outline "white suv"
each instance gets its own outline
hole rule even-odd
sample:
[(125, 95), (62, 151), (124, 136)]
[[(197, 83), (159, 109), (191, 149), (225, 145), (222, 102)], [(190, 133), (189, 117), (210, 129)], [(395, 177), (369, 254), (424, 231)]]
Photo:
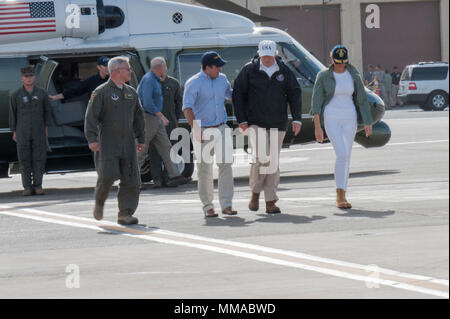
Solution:
[(449, 64), (442, 62), (420, 62), (422, 63), (406, 66), (402, 74), (399, 86), (398, 98), (405, 104), (418, 104), (423, 110), (444, 110), (449, 105)]

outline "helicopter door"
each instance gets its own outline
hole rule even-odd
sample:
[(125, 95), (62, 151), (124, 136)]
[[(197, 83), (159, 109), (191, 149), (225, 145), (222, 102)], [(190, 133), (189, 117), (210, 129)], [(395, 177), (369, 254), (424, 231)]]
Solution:
[(136, 89), (137, 89), (138, 86), (142, 78), (145, 74), (146, 73), (143, 67), (137, 54), (130, 52), (128, 52), (124, 55), (129, 58), (132, 71), (132, 78), (130, 82), (130, 85)]
[(44, 56), (41, 56), (40, 59), (41, 59), (36, 68), (36, 84), (41, 88), (47, 91), (49, 90), (50, 83), (54, 72), (58, 66), (59, 63), (55, 61), (51, 60)]

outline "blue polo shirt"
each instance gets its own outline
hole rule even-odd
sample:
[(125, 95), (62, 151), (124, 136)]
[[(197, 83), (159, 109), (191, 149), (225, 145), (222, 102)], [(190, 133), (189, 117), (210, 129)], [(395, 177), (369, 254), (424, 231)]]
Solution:
[(232, 88), (225, 74), (220, 73), (219, 77), (215, 79), (211, 79), (205, 72), (202, 71), (192, 77), (186, 82), (183, 103), (183, 110), (190, 108), (192, 109), (196, 120), (201, 120), (201, 127), (206, 127), (215, 126), (227, 122), (227, 113), (224, 103), (226, 99), (231, 99), (232, 95)]
[(143, 77), (139, 85), (137, 90), (141, 103), (143, 107), (146, 112), (152, 115), (159, 112), (162, 112), (163, 106), (163, 99), (162, 90), (161, 86), (160, 79), (152, 70)]

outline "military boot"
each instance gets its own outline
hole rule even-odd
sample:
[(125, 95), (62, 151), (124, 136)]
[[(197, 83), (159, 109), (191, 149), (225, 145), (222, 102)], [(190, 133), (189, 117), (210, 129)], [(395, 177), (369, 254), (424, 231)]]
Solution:
[(351, 209), (352, 207), (352, 205), (347, 201), (346, 196), (346, 192), (342, 189), (337, 189), (336, 206), (341, 209)]
[(126, 226), (131, 225), (135, 225), (139, 223), (138, 219), (137, 218), (132, 216), (133, 215), (123, 215), (119, 214), (118, 219), (118, 224)]
[(25, 189), (22, 194), (24, 195), (22, 196), (26, 196), (26, 197), (34, 195), (34, 191), (31, 189)]
[(270, 202), (266, 202), (266, 213), (269, 214), (280, 214), (281, 212), (280, 208), (275, 205), (275, 203), (278, 201), (268, 201)]
[(100, 204), (96, 202), (95, 205), (93, 214), (95, 219), (99, 221), (103, 219), (104, 209), (104, 205), (100, 205)]
[(249, 209), (252, 211), (258, 211), (259, 209), (259, 202), (260, 194), (258, 193), (252, 193), (252, 196), (249, 205)]
[(37, 187), (39, 188), (35, 188), (35, 195), (45, 195), (45, 193), (43, 189), (41, 188), (43, 187)]

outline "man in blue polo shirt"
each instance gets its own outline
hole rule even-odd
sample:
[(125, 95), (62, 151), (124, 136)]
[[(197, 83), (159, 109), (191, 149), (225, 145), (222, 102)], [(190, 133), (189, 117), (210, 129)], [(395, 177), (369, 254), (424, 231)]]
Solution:
[(148, 153), (150, 145), (154, 145), (162, 160), (168, 172), (169, 178), (168, 186), (177, 186), (181, 184), (185, 184), (188, 180), (180, 175), (170, 157), (170, 152), (172, 145), (167, 134), (165, 127), (169, 125), (169, 122), (162, 112), (163, 106), (163, 98), (161, 84), (161, 75), (168, 71), (165, 59), (161, 57), (156, 57), (151, 62), (151, 71), (146, 74), (142, 79), (138, 87), (138, 94), (145, 112), (145, 124), (146, 128), (145, 145), (143, 152), (138, 154), (139, 163), (141, 170), (141, 175), (147, 174), (150, 168), (145, 163)]
[(225, 74), (220, 73), (226, 62), (215, 52), (207, 52), (202, 57), (202, 70), (186, 82), (183, 103), (183, 110), (186, 118), (193, 129), (193, 137), (194, 151), (197, 159), (198, 181), (198, 188), (200, 199), (203, 205), (203, 210), (206, 217), (218, 217), (214, 209), (213, 201), (214, 197), (213, 160), (209, 157), (215, 153), (219, 172), (219, 201), (224, 215), (234, 215), (238, 213), (232, 209), (232, 202), (234, 194), (234, 187), (232, 167), (233, 157), (233, 143), (231, 129), (226, 125), (227, 119), (227, 114), (224, 103), (226, 99), (230, 100), (232, 96), (231, 86)]

